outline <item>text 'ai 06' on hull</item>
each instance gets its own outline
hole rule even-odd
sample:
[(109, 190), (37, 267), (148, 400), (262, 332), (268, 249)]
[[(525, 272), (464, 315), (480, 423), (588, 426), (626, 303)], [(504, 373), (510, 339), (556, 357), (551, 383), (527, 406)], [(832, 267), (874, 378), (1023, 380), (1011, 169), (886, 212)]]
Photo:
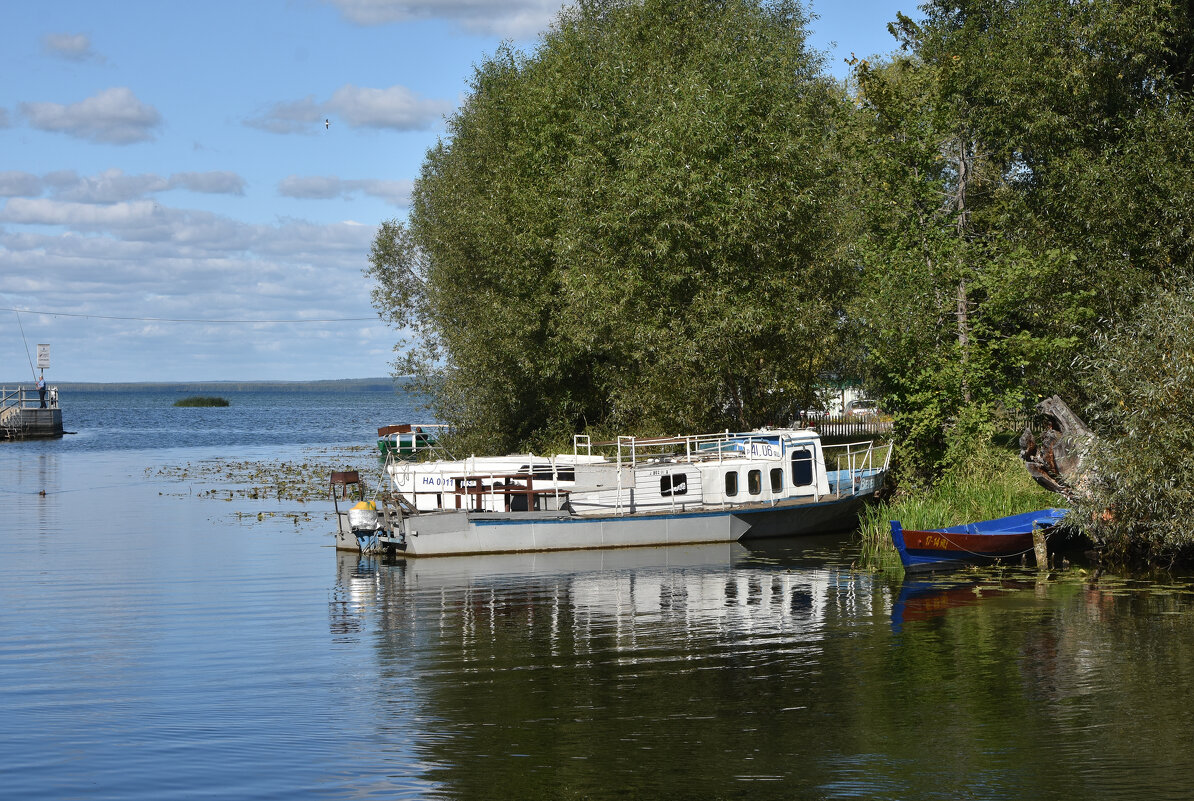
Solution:
[(573, 453), (547, 457), (528, 454), (417, 462), (388, 461), (386, 490), (351, 519), (349, 536), (343, 524), (337, 547), (426, 556), (730, 542), (746, 538), (785, 536), (843, 530), (856, 525), (859, 508), (883, 486), (892, 447), (868, 442), (824, 446), (814, 429), (784, 429), (658, 438), (623, 437), (599, 444), (582, 435), (575, 437)]

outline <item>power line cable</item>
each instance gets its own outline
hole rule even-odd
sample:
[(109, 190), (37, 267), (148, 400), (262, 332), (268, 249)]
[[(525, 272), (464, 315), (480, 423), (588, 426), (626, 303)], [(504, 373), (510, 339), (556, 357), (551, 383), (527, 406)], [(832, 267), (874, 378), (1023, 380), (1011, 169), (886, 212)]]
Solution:
[(352, 322), (379, 320), (378, 317), (313, 318), (303, 319), (218, 319), (146, 317), (102, 315), (0, 307), (0, 311), (13, 311), (19, 318), (20, 313), (95, 319), (149, 322), (187, 323), (206, 324), (211, 323), (228, 324), (294, 324), (317, 323)]

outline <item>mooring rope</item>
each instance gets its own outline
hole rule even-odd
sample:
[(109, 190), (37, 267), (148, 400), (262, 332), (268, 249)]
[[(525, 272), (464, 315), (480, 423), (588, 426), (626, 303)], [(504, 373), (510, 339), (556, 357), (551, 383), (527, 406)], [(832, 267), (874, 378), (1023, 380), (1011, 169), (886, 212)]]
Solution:
[[(962, 546), (958, 543), (952, 540), (942, 532), (933, 532), (940, 536), (947, 542), (952, 545), (959, 551), (974, 556), (989, 558), (1009, 558), (1029, 553), (1034, 551), (1035, 547), (1004, 555), (994, 555), (972, 551)], [(1034, 527), (1033, 532), (1037, 531)]]

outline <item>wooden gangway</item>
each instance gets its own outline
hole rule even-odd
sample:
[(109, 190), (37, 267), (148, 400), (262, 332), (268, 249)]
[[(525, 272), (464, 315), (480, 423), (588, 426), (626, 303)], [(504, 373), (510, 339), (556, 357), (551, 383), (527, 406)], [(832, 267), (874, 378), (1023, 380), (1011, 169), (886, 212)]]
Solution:
[(44, 398), (36, 387), (15, 386), (11, 387), (0, 387), (0, 440), (15, 440), (62, 437), (64, 433), (61, 410), (58, 404), (58, 392), (56, 387), (47, 388)]

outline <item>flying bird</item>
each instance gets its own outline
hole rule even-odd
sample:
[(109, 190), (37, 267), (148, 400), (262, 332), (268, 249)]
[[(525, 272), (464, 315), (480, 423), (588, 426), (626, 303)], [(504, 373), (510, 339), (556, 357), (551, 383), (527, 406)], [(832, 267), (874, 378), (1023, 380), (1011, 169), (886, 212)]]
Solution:
[(325, 130), (330, 128), (330, 120), (325, 118)]

